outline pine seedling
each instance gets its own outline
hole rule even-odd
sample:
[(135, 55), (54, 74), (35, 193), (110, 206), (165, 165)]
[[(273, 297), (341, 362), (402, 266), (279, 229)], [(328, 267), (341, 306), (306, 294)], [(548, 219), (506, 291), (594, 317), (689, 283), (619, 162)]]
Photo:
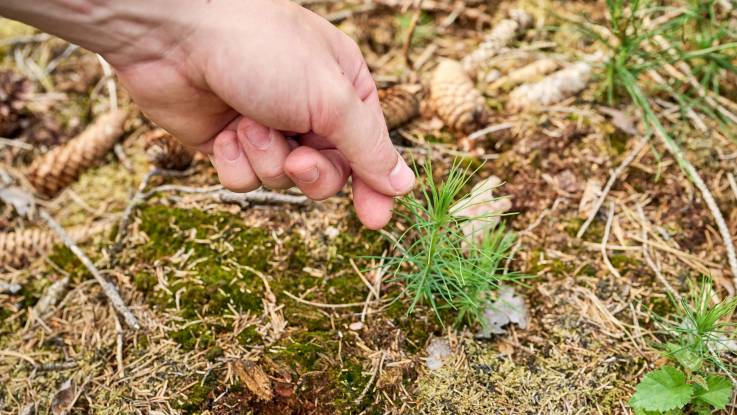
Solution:
[(694, 413), (709, 414), (715, 409), (724, 409), (731, 399), (734, 379), (733, 365), (726, 360), (725, 352), (733, 351), (737, 346), (733, 339), (735, 324), (728, 321), (737, 306), (737, 299), (729, 298), (712, 305), (711, 279), (705, 278), (689, 298), (678, 300), (671, 298), (676, 308), (675, 322), (661, 319), (661, 325), (665, 335), (674, 341), (662, 344), (667, 356), (676, 366), (667, 365), (646, 374), (638, 385), (630, 403), (638, 414), (646, 414), (679, 413), (688, 406)]
[(397, 254), (386, 262), (397, 280), (404, 284), (405, 292), (411, 299), (408, 313), (412, 313), (418, 304), (428, 304), (442, 323), (441, 310), (452, 310), (457, 314), (456, 322), (465, 321), (471, 323), (479, 321), (492, 291), (503, 282), (517, 280), (523, 276), (515, 272), (509, 273), (504, 271), (503, 266), (515, 241), (515, 236), (500, 224), (485, 235), (468, 235), (463, 233), (463, 225), (471, 221), (482, 221), (493, 220), (497, 215), (466, 217), (455, 214), (461, 204), (465, 207), (478, 202), (470, 196), (463, 197), (465, 188), (474, 172), (457, 161), (452, 166), (445, 181), (436, 182), (429, 162), (423, 165), (423, 171), (419, 173), (422, 198), (407, 195), (399, 200), (398, 214), (403, 222), (409, 225), (399, 238), (393, 240)]

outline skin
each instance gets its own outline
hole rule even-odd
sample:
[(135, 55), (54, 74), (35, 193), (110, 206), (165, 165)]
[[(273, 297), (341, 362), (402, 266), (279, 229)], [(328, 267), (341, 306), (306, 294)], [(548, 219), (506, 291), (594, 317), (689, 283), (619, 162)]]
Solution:
[(378, 100), (375, 83), (356, 43), (321, 17), (287, 0), (2, 0), (0, 14), (27, 23), (101, 54), (115, 69), (122, 84), (146, 116), (173, 134), (179, 140), (208, 154), (225, 188), (244, 193), (262, 186), (279, 189), (297, 186), (312, 199), (321, 200), (336, 194), (352, 176), (353, 202), (360, 221), (370, 229), (379, 229), (390, 221), (393, 197), (407, 193), (414, 186), (415, 176), (391, 143)]

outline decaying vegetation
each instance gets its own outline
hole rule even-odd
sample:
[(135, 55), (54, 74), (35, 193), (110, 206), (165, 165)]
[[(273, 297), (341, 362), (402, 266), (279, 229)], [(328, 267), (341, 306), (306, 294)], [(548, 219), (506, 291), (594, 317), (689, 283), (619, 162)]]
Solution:
[(396, 146), (419, 167), (422, 179), (414, 194), (400, 200), (394, 222), (381, 233), (363, 230), (351, 210), (348, 190), (325, 202), (311, 202), (292, 192), (238, 195), (222, 190), (206, 158), (189, 151), (140, 115), (101, 59), (74, 46), (6, 19), (0, 25), (0, 413), (418, 414), (571, 414), (734, 413), (734, 397), (737, 194), (737, 10), (733, 1), (645, 0), (470, 2), (377, 0), (365, 2), (304, 1), (358, 41), (379, 87), (382, 106)]

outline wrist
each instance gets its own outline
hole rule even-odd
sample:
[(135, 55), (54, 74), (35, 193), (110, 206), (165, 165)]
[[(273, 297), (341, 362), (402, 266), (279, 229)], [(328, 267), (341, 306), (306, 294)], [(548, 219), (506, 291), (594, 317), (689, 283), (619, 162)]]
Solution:
[(4, 0), (0, 4), (0, 15), (23, 22), (60, 37), (106, 57), (114, 66), (130, 64), (163, 57), (172, 47), (184, 45), (194, 30), (196, 18), (208, 0), (159, 0), (155, 1), (143, 0), (130, 0), (124, 1), (104, 0)]

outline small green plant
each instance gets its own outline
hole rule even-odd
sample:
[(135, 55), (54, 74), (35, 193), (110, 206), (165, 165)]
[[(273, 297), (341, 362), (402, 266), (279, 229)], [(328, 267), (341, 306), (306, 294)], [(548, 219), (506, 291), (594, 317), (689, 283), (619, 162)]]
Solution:
[(735, 325), (727, 320), (737, 308), (737, 298), (726, 299), (714, 305), (711, 300), (711, 280), (706, 277), (690, 298), (678, 301), (672, 299), (677, 308), (676, 318), (673, 322), (665, 320), (661, 322), (665, 334), (674, 341), (662, 344), (667, 358), (676, 366), (667, 365), (646, 374), (638, 385), (630, 403), (637, 414), (682, 414), (687, 410), (697, 414), (709, 414), (716, 409), (724, 409), (731, 400), (733, 389), (733, 374), (732, 365), (725, 359), (725, 352), (734, 350), (737, 346), (732, 339)]
[(507, 273), (503, 267), (516, 238), (501, 223), (484, 235), (468, 235), (463, 233), (463, 225), (471, 221), (477, 223), (494, 219), (497, 215), (492, 214), (472, 217), (460, 216), (455, 213), (459, 203), (470, 204), (476, 203), (471, 196), (462, 197), (464, 189), (469, 182), (473, 172), (456, 161), (452, 166), (445, 181), (439, 183), (435, 181), (430, 163), (423, 164), (423, 172), (419, 172), (422, 199), (417, 199), (410, 194), (399, 200), (398, 216), (409, 226), (395, 242), (398, 255), (389, 259), (387, 265), (394, 271), (395, 279), (404, 283), (405, 289), (411, 299), (408, 312), (412, 312), (419, 303), (429, 304), (442, 324), (441, 311), (450, 309), (457, 313), (456, 322), (465, 321), (471, 323), (479, 321), (490, 295), (502, 282), (517, 280), (523, 276), (515, 272)]

